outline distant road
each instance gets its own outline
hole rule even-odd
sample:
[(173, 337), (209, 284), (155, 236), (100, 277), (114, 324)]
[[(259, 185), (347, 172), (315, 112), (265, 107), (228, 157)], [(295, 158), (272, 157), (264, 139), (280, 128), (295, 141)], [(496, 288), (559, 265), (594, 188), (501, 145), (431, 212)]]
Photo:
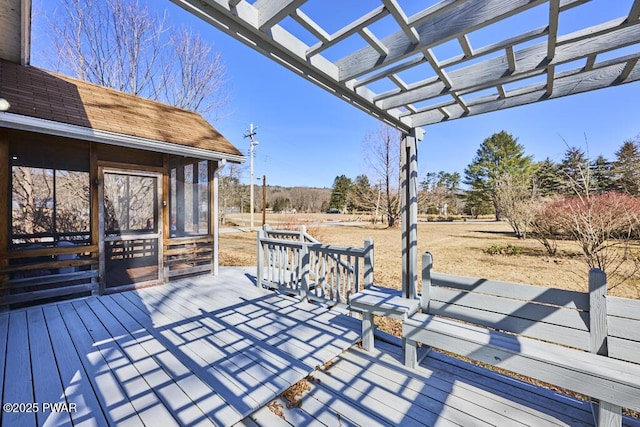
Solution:
[[(345, 226), (359, 226), (371, 224), (370, 222), (366, 221), (321, 221), (317, 222), (307, 222), (301, 225), (316, 227), (322, 227)], [(220, 233), (249, 232), (250, 230), (248, 226), (235, 226), (231, 227), (220, 227)], [(261, 223), (256, 223), (255, 228), (257, 229), (261, 227)], [(273, 224), (274, 228), (277, 228), (277, 223), (270, 223)]]

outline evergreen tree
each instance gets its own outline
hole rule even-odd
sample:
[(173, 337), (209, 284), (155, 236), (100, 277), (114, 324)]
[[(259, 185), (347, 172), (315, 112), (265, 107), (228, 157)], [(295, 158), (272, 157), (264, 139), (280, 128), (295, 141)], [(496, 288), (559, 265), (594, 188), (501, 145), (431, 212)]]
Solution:
[(370, 183), (369, 178), (364, 174), (356, 177), (355, 181), (351, 187), (349, 195), (349, 202), (356, 211), (367, 211), (374, 210), (379, 199), (378, 195), (379, 193)]
[(607, 160), (604, 156), (600, 155), (591, 164), (592, 187), (596, 192), (601, 194), (610, 191), (614, 189), (614, 185), (613, 166), (611, 162)]
[(535, 181), (538, 191), (541, 196), (557, 195), (561, 187), (561, 180), (559, 166), (549, 158), (546, 159), (536, 164), (534, 176)]
[(352, 185), (352, 180), (344, 175), (341, 175), (336, 177), (333, 184), (331, 196), (330, 201), (330, 209), (337, 209), (341, 211), (345, 210), (349, 208), (348, 203), (348, 198)]
[(613, 164), (613, 170), (615, 178), (614, 188), (618, 191), (627, 193), (636, 196), (640, 196), (640, 138), (633, 141), (625, 141), (619, 150), (615, 153), (616, 159)]
[(581, 148), (573, 146), (568, 148), (565, 152), (564, 156), (559, 166), (560, 176), (560, 191), (565, 194), (582, 194), (586, 191), (590, 191), (594, 189), (591, 180), (591, 175), (589, 167), (589, 160), (585, 153)]
[(491, 201), (495, 212), (496, 220), (501, 220), (501, 213), (497, 203), (496, 190), (498, 183), (503, 176), (522, 177), (529, 176), (533, 170), (532, 157), (524, 155), (524, 146), (517, 143), (517, 139), (505, 131), (501, 131), (484, 140), (477, 152), (475, 157), (465, 170), (465, 183), (472, 186), (467, 200), (475, 203), (477, 208)]

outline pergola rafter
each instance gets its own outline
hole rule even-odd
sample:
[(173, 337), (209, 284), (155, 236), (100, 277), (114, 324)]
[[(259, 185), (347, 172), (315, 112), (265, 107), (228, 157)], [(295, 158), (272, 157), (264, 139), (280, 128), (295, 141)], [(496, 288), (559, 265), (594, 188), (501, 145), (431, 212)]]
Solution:
[[(590, 0), (444, 0), (417, 13), (407, 15), (400, 0), (380, 0), (379, 6), (367, 11), (335, 31), (330, 31), (314, 19), (307, 7), (318, 0), (172, 0), (186, 9), (323, 88), (406, 133), (416, 127), (600, 88), (638, 80), (638, 54), (625, 55), (602, 62), (598, 55), (640, 43), (640, 0), (629, 1), (629, 11), (626, 16), (567, 34), (560, 34), (563, 12), (581, 7)], [(485, 45), (474, 41), (474, 33), (538, 7), (546, 7), (548, 23)], [(379, 35), (375, 27), (382, 19), (395, 24), (396, 29), (384, 38)], [(433, 50), (452, 41), (458, 46), (458, 52), (448, 55)], [(432, 74), (413, 81), (407, 74), (420, 75), (416, 70), (426, 66), (432, 70)], [(354, 36), (366, 45), (354, 51), (344, 48)], [(559, 66), (584, 59), (584, 65), (565, 72)], [(299, 26), (293, 28), (284, 21), (288, 17)], [(540, 82), (531, 84), (530, 78), (540, 78)], [(340, 60), (328, 59), (338, 52)], [(487, 96), (485, 92), (492, 89), (496, 94)], [(374, 87), (386, 87), (381, 92)]]

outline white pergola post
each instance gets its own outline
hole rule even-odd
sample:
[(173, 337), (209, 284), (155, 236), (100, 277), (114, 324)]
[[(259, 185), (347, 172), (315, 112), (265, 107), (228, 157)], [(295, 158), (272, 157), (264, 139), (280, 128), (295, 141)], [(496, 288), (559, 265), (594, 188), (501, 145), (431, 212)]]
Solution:
[(416, 129), (412, 129), (409, 134), (403, 134), (401, 146), (401, 216), (402, 238), (402, 293), (405, 298), (417, 298), (418, 259), (417, 236), (418, 210), (418, 178), (417, 143), (421, 136)]

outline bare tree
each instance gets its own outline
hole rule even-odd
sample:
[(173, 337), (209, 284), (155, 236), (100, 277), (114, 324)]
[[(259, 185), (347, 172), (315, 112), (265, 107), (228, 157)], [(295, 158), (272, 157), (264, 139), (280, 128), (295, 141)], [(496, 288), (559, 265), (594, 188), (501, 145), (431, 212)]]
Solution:
[(515, 176), (507, 173), (498, 180), (495, 190), (495, 196), (496, 205), (513, 229), (516, 235), (520, 239), (526, 239), (528, 232), (535, 217), (536, 210), (534, 208), (538, 204), (539, 200), (537, 189), (531, 182), (527, 176)]
[[(384, 124), (380, 124), (376, 132), (367, 133), (363, 142), (366, 164), (374, 181), (380, 182), (382, 199), (380, 205), (381, 212), (387, 219), (388, 226), (393, 227), (397, 224), (401, 210), (400, 177), (400, 137), (399, 132)], [(370, 192), (371, 197), (377, 197), (377, 192)], [(371, 205), (376, 205), (375, 200)]]
[[(247, 201), (248, 190), (240, 181), (245, 168), (245, 166), (241, 164), (230, 163), (222, 170), (219, 183), (219, 191), (220, 209), (223, 213), (232, 208), (238, 207), (241, 212), (243, 208), (242, 203)], [(222, 220), (224, 221), (224, 215), (221, 215)]]
[(57, 10), (50, 23), (51, 39), (58, 57), (50, 59), (54, 69), (100, 85), (202, 113), (216, 111), (226, 103), (225, 78), (225, 67), (220, 55), (199, 36), (187, 29), (170, 29), (166, 23), (166, 14), (153, 14), (146, 5), (136, 0), (63, 0), (61, 8)]

